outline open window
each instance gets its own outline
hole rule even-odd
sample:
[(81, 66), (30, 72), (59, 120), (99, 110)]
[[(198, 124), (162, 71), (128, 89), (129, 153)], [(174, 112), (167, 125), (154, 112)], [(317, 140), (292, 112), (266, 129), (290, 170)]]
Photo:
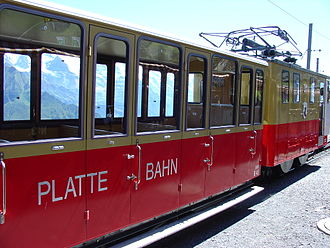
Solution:
[(0, 122), (0, 142), (27, 141), (50, 139), (81, 137), (81, 64), (81, 53), (82, 29), (77, 23), (57, 18), (27, 13), (10, 9), (0, 9), (0, 16)]
[(136, 90), (137, 90), (137, 133), (175, 130), (179, 130), (180, 106), (179, 98), (180, 94), (179, 82), (180, 76), (180, 51), (178, 47), (158, 41), (151, 41), (143, 38), (139, 43), (139, 57), (138, 78)]
[(301, 94), (300, 85), (300, 74), (296, 73), (293, 73), (293, 102), (296, 103), (300, 102), (300, 92)]

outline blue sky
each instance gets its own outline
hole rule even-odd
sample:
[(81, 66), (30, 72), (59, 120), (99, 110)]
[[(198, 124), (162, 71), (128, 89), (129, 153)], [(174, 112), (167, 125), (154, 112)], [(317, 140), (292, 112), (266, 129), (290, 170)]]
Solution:
[(145, 0), (46, 0), (49, 2), (55, 3), (113, 18), (134, 24), (140, 25), (163, 33), (170, 34), (174, 37), (194, 42), (199, 44), (208, 45), (203, 39), (199, 37), (199, 32), (228, 32), (233, 30), (264, 26), (278, 26), (288, 32), (294, 39), (298, 43), (298, 47), (305, 56), (296, 62), (302, 66), (306, 67), (308, 27), (308, 23), (313, 23), (313, 36), (312, 49), (316, 51), (312, 52), (311, 69), (316, 70), (316, 58), (320, 58), (320, 72), (330, 75), (330, 0), (273, 0), (235, 0), (231, 1), (219, 0), (169, 0), (165, 1)]

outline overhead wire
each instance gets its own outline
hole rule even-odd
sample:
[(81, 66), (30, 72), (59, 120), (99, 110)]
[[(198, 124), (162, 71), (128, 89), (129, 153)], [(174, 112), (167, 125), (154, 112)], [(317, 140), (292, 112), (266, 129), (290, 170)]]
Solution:
[[(266, 0), (270, 3), (278, 8), (291, 17), (297, 21), (305, 26), (309, 27), (307, 26), (310, 26), (295, 16), (284, 9), (275, 3), (271, 0)], [(330, 38), (314, 29), (313, 32), (314, 32), (326, 39), (330, 41)]]

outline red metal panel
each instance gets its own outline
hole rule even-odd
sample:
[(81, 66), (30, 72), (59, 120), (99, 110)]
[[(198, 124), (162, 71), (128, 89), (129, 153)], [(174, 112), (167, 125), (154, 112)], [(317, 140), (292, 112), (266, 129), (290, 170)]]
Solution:
[(86, 239), (86, 223), (84, 218), (85, 204), (84, 192), (80, 191), (80, 189), (84, 190), (85, 180), (79, 181), (76, 177), (81, 175), (85, 175), (85, 169), (84, 152), (76, 152), (74, 153), (68, 153), (11, 159), (5, 160), (7, 171), (7, 211), (5, 224), (0, 225), (0, 243), (2, 248), (21, 247), (58, 247), (71, 246)]
[(205, 137), (202, 137), (186, 139), (182, 140), (182, 156), (181, 179), (182, 189), (180, 195), (180, 206), (182, 206), (201, 199), (204, 198), (205, 176), (205, 172), (207, 168), (207, 162), (203, 162), (206, 159), (210, 160), (210, 144), (211, 142), (209, 136)]
[[(181, 154), (181, 140), (177, 140), (173, 141), (159, 142), (152, 143), (140, 144), (141, 148), (141, 181), (136, 189), (132, 184), (131, 203), (131, 224), (149, 219), (168, 212), (177, 208), (179, 203), (179, 196), (180, 170), (181, 162), (180, 158)], [(136, 159), (133, 171), (135, 175), (138, 175), (138, 159)], [(137, 152), (136, 155), (138, 157)]]
[(235, 169), (234, 184), (237, 185), (245, 182), (250, 180), (255, 177), (256, 172), (257, 172), (261, 169), (256, 167), (259, 163), (255, 162), (255, 158), (259, 159), (260, 153), (256, 150), (260, 149), (258, 143), (258, 133), (255, 131), (247, 131), (245, 132), (236, 133), (236, 148), (237, 152), (235, 158), (236, 158), (235, 163)]
[(129, 224), (130, 208), (130, 190), (132, 181), (127, 180), (127, 176), (130, 175), (131, 169), (131, 162), (134, 159), (128, 159), (128, 154), (132, 154), (132, 146), (125, 146), (103, 149), (91, 150), (87, 151), (87, 175), (94, 175), (93, 185), (91, 185), (92, 180), (88, 180), (88, 184), (86, 185), (87, 199), (87, 209), (89, 212), (89, 218), (87, 228), (87, 233), (88, 239), (94, 238), (114, 231), (127, 226)]
[(234, 175), (233, 171), (235, 162), (236, 151), (235, 146), (235, 134), (225, 134), (221, 135), (213, 136), (214, 140), (214, 145), (213, 164), (210, 168), (206, 173), (205, 190), (205, 195), (208, 196), (221, 192), (233, 186), (234, 182)]
[(300, 156), (316, 149), (317, 149), (318, 138), (319, 130), (319, 120), (309, 120), (311, 121), (306, 121), (290, 123), (286, 124), (274, 125), (264, 125), (263, 138), (263, 143), (262, 166), (274, 166), (287, 160)]

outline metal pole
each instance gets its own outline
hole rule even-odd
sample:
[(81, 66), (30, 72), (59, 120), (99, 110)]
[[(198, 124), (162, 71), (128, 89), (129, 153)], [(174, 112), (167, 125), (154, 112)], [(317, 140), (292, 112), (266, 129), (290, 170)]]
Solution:
[(311, 55), (312, 35), (313, 24), (311, 22), (309, 25), (308, 43), (307, 56), (307, 69), (310, 69)]
[(316, 63), (316, 72), (319, 72), (319, 58), (317, 58)]

